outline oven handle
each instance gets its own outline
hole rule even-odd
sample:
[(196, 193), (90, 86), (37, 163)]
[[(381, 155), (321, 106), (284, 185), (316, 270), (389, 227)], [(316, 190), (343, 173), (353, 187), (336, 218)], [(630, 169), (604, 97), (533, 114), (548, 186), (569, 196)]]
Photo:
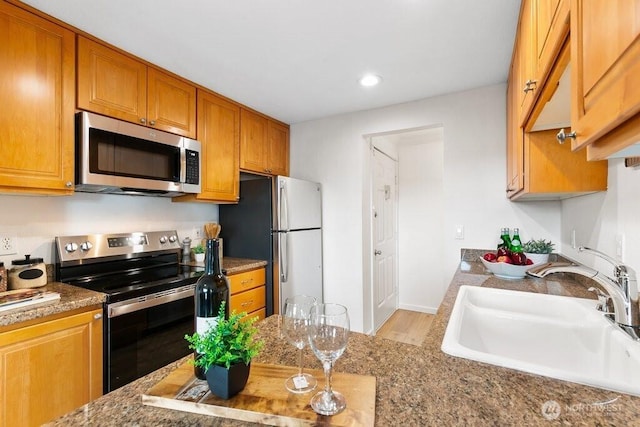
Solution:
[(107, 305), (107, 312), (108, 318), (112, 318), (148, 308), (168, 303), (182, 299), (195, 296), (194, 295), (195, 284), (182, 287), (140, 297)]

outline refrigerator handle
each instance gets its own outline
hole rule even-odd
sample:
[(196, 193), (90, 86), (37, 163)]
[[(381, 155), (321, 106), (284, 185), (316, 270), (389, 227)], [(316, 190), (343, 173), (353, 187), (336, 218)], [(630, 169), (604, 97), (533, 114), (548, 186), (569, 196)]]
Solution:
[(289, 231), (288, 216), (288, 208), (287, 193), (284, 181), (280, 181), (279, 186), (279, 203), (278, 210), (279, 208), (278, 217), (279, 224), (278, 225), (278, 229), (282, 231)]
[(280, 254), (279, 258), (280, 262), (280, 272), (281, 282), (287, 282), (288, 280), (288, 232), (279, 233), (280, 241)]

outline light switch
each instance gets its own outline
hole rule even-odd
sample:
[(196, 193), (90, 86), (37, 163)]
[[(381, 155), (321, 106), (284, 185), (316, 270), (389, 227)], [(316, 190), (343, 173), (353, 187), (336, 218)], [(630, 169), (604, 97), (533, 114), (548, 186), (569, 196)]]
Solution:
[(462, 225), (458, 225), (457, 227), (456, 225), (455, 235), (455, 239), (459, 239), (460, 240), (464, 239), (464, 226)]

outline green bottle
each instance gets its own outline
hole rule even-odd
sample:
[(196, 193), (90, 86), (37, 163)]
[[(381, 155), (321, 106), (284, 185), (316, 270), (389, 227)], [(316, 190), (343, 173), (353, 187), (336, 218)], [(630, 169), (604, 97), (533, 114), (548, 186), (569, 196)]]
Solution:
[(523, 251), (521, 240), (519, 234), (519, 228), (514, 228), (514, 231), (513, 236), (511, 240), (511, 246), (510, 248), (512, 253), (522, 253)]
[(501, 228), (501, 234), (500, 238), (501, 240), (497, 247), (498, 252), (498, 256), (507, 255), (510, 251), (511, 245), (510, 232), (509, 228)]

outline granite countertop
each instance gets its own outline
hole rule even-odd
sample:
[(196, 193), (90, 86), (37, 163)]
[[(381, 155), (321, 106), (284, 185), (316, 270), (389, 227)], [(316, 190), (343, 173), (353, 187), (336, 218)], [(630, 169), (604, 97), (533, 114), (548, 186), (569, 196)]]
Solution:
[(10, 327), (16, 324), (42, 318), (91, 306), (101, 305), (105, 301), (106, 295), (102, 293), (58, 282), (52, 282), (38, 289), (56, 292), (60, 294), (60, 300), (45, 305), (37, 306), (32, 308), (26, 307), (0, 314), (0, 328)]
[[(222, 262), (222, 266), (223, 270), (226, 275), (232, 275), (264, 267), (267, 265), (267, 261), (263, 260), (248, 259), (244, 258), (223, 257)], [(204, 267), (204, 262), (191, 261), (183, 264), (196, 267)]]
[[(493, 366), (446, 355), (439, 349), (459, 287), (463, 285), (479, 286), (593, 298), (584, 286), (570, 276), (560, 275), (553, 280), (528, 278), (510, 281), (497, 278), (486, 271), (474, 253), (463, 253), (463, 258), (422, 346), (415, 346), (352, 332), (346, 352), (336, 363), (335, 371), (375, 376), (377, 380), (375, 425), (380, 426), (401, 425), (528, 425), (632, 425), (640, 420), (640, 398)], [(187, 358), (169, 365), (92, 402), (53, 422), (51, 426), (84, 425), (98, 426), (143, 425), (194, 425), (239, 426), (248, 423), (141, 405), (141, 396)], [(278, 331), (278, 316), (274, 315), (258, 323), (261, 337), (266, 341), (266, 349), (255, 361), (296, 366), (297, 354), (295, 348), (282, 339)], [(554, 421), (547, 420), (542, 413), (543, 404), (554, 400), (560, 405), (561, 415)], [(319, 363), (308, 350), (305, 354), (305, 366), (320, 368)]]

